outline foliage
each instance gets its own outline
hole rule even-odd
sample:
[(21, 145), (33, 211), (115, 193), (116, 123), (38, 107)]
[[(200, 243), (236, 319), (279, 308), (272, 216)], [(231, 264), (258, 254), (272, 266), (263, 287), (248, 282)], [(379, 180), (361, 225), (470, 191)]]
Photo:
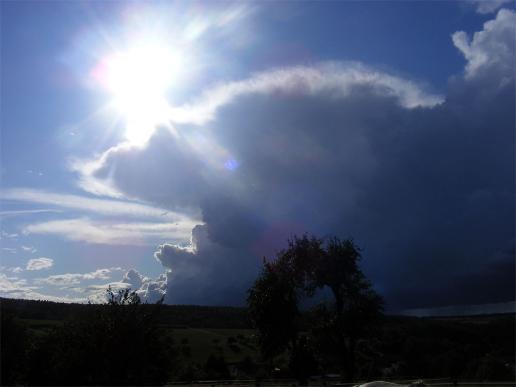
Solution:
[[(306, 337), (299, 334), (299, 302), (301, 297), (313, 297), (318, 289), (329, 288), (333, 295), (335, 301), (330, 307), (320, 306), (316, 321), (312, 328), (321, 355), (330, 361), (345, 362), (347, 366), (346, 372), (349, 379), (354, 378), (356, 344), (358, 340), (366, 334), (369, 327), (381, 314), (383, 301), (359, 268), (360, 250), (352, 240), (341, 240), (335, 237), (331, 238), (326, 241), (312, 236), (305, 235), (301, 238), (295, 237), (288, 242), (288, 248), (279, 253), (276, 260), (271, 262), (264, 261), (264, 267), (262, 273), (248, 293), (248, 305), (251, 318), (259, 332), (260, 343), (264, 357), (268, 359), (290, 348), (291, 357), (300, 357), (306, 344)], [(300, 370), (300, 367), (293, 367), (291, 371)], [(296, 363), (291, 358), (291, 364)]]
[(164, 335), (159, 332), (156, 318), (160, 304), (155, 305), (152, 310), (143, 310), (140, 300), (136, 293), (128, 290), (121, 290), (116, 293), (108, 289), (108, 302), (105, 307), (96, 309), (95, 313), (82, 315), (55, 328), (47, 335), (39, 340), (29, 359), (28, 383), (36, 385), (140, 385), (161, 384), (166, 382), (168, 369), (173, 355)]
[(223, 356), (219, 355), (215, 355), (211, 354), (208, 358), (205, 364), (204, 370), (208, 379), (227, 379), (230, 377), (228, 368), (225, 360)]
[[(515, 314), (500, 315), (444, 318), (421, 318), (385, 315), (375, 335), (368, 334), (356, 343), (356, 380), (427, 378), (451, 378), (459, 381), (472, 380), (514, 380), (515, 338)], [(293, 353), (289, 360), (280, 355), (270, 363), (261, 362), (257, 356), (253, 330), (231, 329), (235, 308), (174, 307), (162, 305), (158, 317), (158, 321), (163, 321), (163, 310), (169, 309), (171, 321), (191, 321), (197, 326), (201, 323), (198, 316), (212, 316), (215, 310), (221, 315), (217, 318), (207, 318), (201, 329), (185, 328), (177, 329), (175, 323), (167, 325), (160, 322), (160, 340), (167, 341), (166, 336), (172, 337), (178, 344), (173, 347), (168, 344), (168, 348), (177, 348), (177, 353), (172, 352), (168, 361), (164, 363), (165, 372), (170, 375), (170, 381), (201, 380), (206, 379), (205, 365), (210, 353), (220, 357), (219, 352), (213, 352), (213, 338), (218, 337), (224, 350), (224, 357), (235, 378), (270, 377), (271, 367), (281, 369), (276, 375), (288, 376), (294, 374), (297, 361)], [(107, 309), (110, 305), (75, 305), (33, 301), (2, 299), (0, 303), (2, 319), (2, 385), (27, 384), (28, 372), (32, 373), (32, 380), (38, 380), (34, 367), (38, 367), (36, 353), (41, 350), (39, 358), (45, 358), (51, 351), (48, 337), (54, 337), (54, 329), (71, 324), (73, 320), (56, 320), (56, 316), (66, 316), (69, 310), (74, 310), (75, 316), (74, 320), (91, 319), (98, 309)], [(322, 324), (317, 310), (301, 311), (299, 316), (300, 340), (307, 335), (306, 347), (314, 356), (300, 369), (307, 370), (314, 359), (319, 369), (308, 374), (339, 372), (335, 365), (341, 356), (326, 333), (316, 337), (316, 328), (318, 323)], [(39, 315), (43, 310), (43, 305), (56, 313), (51, 320), (25, 318)], [(327, 338), (327, 351), (332, 349), (336, 351), (334, 359), (321, 348), (323, 338)], [(228, 346), (233, 343), (231, 337), (235, 338), (242, 352), (236, 353)], [(142, 304), (138, 306), (148, 313), (156, 306)], [(228, 329), (212, 329), (211, 323), (218, 328), (225, 322), (229, 323)], [(191, 356), (182, 353), (184, 345), (191, 347)], [(14, 382), (6, 383), (9, 373), (14, 376)], [(39, 381), (46, 374), (40, 366)], [(329, 305), (323, 307), (329, 313), (333, 312)]]
[(1, 313), (1, 336), (0, 340), (1, 360), (0, 385), (13, 385), (22, 381), (25, 371), (24, 367), (26, 362), (28, 347), (28, 335), (26, 326), (16, 317), (10, 313)]
[(248, 303), (249, 307), (249, 312), (255, 325), (259, 332), (259, 341), (263, 355), (267, 358), (277, 355), (285, 350), (291, 342), (295, 341), (297, 336), (299, 311), (297, 306), (298, 299), (290, 271), (281, 265), (269, 263), (264, 263), (264, 268), (262, 274), (256, 281), (253, 287), (249, 291)]
[[(171, 305), (161, 304), (159, 316), (158, 314), (159, 323), (179, 327), (185, 327), (200, 328), (205, 327), (227, 329), (243, 329), (251, 327), (248, 318), (247, 309), (239, 307), (215, 306), (183, 305)], [(106, 305), (90, 304), (71, 304), (37, 300), (25, 300), (0, 298), (0, 302), (2, 310), (13, 314), (22, 319), (40, 320), (51, 321), (61, 321), (72, 318), (80, 314), (91, 314), (94, 310), (104, 308)], [(149, 305), (141, 304), (142, 310), (152, 309), (154, 305)]]

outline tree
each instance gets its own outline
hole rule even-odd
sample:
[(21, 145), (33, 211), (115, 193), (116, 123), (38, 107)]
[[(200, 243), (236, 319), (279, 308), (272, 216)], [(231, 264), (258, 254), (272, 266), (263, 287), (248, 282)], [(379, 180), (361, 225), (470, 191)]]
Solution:
[(352, 240), (341, 240), (335, 237), (325, 240), (305, 235), (300, 238), (296, 237), (288, 241), (288, 248), (279, 252), (276, 259), (271, 262), (264, 261), (263, 271), (249, 292), (248, 302), (251, 319), (258, 331), (264, 357), (270, 357), (287, 349), (291, 350), (291, 356), (298, 356), (296, 352), (307, 349), (299, 343), (306, 343), (306, 338), (299, 339), (299, 302), (302, 297), (309, 298), (314, 296), (317, 289), (329, 288), (335, 301), (330, 307), (319, 305), (311, 332), (317, 341), (322, 355), (335, 361), (344, 361), (346, 365), (344, 370), (349, 380), (353, 380), (355, 371), (355, 353), (358, 340), (364, 335), (373, 321), (382, 314), (382, 299), (374, 290), (370, 282), (362, 272), (359, 266), (361, 252)]
[(174, 353), (166, 335), (160, 332), (157, 319), (161, 304), (151, 305), (142, 304), (137, 294), (127, 289), (115, 292), (109, 287), (107, 293), (108, 302), (104, 305), (90, 305), (87, 312), (63, 323), (41, 339), (29, 360), (29, 384), (44, 385), (152, 385), (163, 384), (167, 381), (169, 370)]
[[(320, 259), (315, 270), (316, 286), (320, 288), (328, 286), (334, 297), (334, 305), (333, 310), (326, 319), (328, 332), (334, 332), (337, 345), (342, 350), (347, 366), (345, 370), (349, 380), (353, 381), (355, 374), (355, 367), (356, 347), (359, 339), (365, 335), (372, 324), (381, 314), (383, 307), (383, 300), (374, 290), (371, 283), (364, 275), (359, 266), (361, 255), (360, 248), (356, 246), (352, 240), (346, 240), (342, 241), (334, 237), (328, 240), (324, 254), (320, 254)], [(324, 334), (324, 330), (319, 332)]]
[(25, 325), (11, 313), (2, 312), (0, 312), (1, 318), (0, 331), (0, 349), (1, 355), (0, 378), (0, 385), (4, 386), (9, 385), (16, 385), (21, 384), (25, 381), (24, 379), (27, 351), (29, 340), (27, 329)]
[(284, 352), (291, 344), (296, 342), (298, 333), (298, 324), (297, 320), (299, 316), (298, 305), (298, 297), (296, 293), (295, 284), (289, 270), (282, 265), (264, 262), (264, 267), (262, 273), (248, 293), (248, 305), (251, 318), (259, 333), (258, 337), (262, 354), (267, 359)]

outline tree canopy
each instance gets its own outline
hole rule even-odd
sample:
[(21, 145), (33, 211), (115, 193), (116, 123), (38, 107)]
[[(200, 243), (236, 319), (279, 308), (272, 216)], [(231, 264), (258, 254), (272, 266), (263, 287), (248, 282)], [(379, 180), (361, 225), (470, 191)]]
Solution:
[(329, 289), (333, 297), (332, 305), (322, 304), (316, 308), (315, 320), (311, 327), (311, 339), (323, 360), (338, 363), (348, 379), (352, 380), (354, 375), (354, 361), (357, 342), (372, 324), (381, 314), (383, 307), (383, 300), (374, 290), (371, 283), (360, 269), (361, 250), (351, 239), (341, 240), (335, 236), (326, 240), (313, 236), (305, 235), (289, 240), (287, 248), (279, 252), (275, 260), (271, 261), (264, 260), (263, 270), (248, 293), (248, 302), (251, 319), (258, 331), (263, 356), (268, 358), (289, 350), (293, 359), (299, 358), (299, 351), (306, 351), (307, 337), (300, 334), (299, 318), (300, 314), (299, 304), (302, 299), (313, 298), (319, 289)]

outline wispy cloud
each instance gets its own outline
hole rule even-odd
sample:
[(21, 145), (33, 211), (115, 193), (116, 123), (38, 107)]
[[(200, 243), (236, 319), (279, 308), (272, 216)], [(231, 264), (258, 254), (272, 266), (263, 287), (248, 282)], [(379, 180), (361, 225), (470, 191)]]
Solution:
[(29, 260), (26, 266), (26, 270), (32, 271), (39, 270), (48, 269), (53, 266), (53, 259), (44, 257), (39, 257), (41, 258), (31, 259)]
[(344, 95), (349, 95), (356, 86), (367, 86), (383, 95), (388, 95), (396, 98), (404, 108), (431, 107), (443, 102), (444, 96), (429, 93), (417, 82), (380, 71), (358, 62), (325, 62), (313, 67), (303, 66), (297, 66), (259, 73), (248, 79), (227, 83), (206, 91), (198, 101), (171, 109), (171, 121), (178, 123), (192, 123), (201, 125), (213, 119), (218, 109), (242, 95), (257, 94), (284, 93), (314, 95), (325, 90)]
[(10, 217), (24, 215), (29, 215), (43, 213), (58, 213), (62, 212), (62, 211), (55, 209), (36, 209), (32, 210), (12, 210), (0, 211), (0, 217), (7, 218), (5, 217)]
[(24, 251), (28, 252), (33, 253), (37, 252), (37, 249), (31, 246), (26, 246), (22, 245), (21, 248)]
[(489, 14), (495, 12), (501, 7), (505, 4), (509, 3), (512, 1), (510, 0), (470, 0), (475, 6), (476, 4), (476, 12), (482, 14)]
[(63, 286), (76, 285), (80, 283), (85, 280), (92, 280), (99, 279), (106, 280), (110, 278), (112, 273), (116, 268), (105, 268), (101, 269), (98, 269), (92, 272), (84, 273), (68, 273), (48, 276), (48, 277), (36, 279), (35, 282), (38, 284), (44, 284), (56, 286)]
[(4, 274), (0, 272), (0, 295), (4, 297), (23, 299), (48, 300), (58, 302), (72, 302), (83, 303), (88, 301), (88, 298), (84, 297), (78, 298), (61, 297), (43, 294), (37, 291), (40, 288), (36, 286), (28, 286), (26, 280), (22, 279), (20, 280), (12, 277), (8, 277)]
[(127, 201), (94, 198), (76, 195), (53, 193), (45, 191), (25, 188), (14, 188), (0, 191), (0, 199), (13, 201), (35, 203), (88, 212), (104, 215), (111, 216), (138, 217), (142, 218), (147, 217), (170, 221), (179, 221), (183, 219), (187, 219), (187, 216), (160, 208), (154, 207), (139, 203)]
[(10, 267), (0, 266), (0, 271), (3, 271), (15, 273), (19, 273), (23, 271), (24, 270), (23, 268), (18, 266), (19, 267)]
[(70, 240), (86, 242), (98, 244), (131, 245), (144, 245), (153, 244), (160, 240), (167, 239), (171, 239), (181, 241), (189, 241), (192, 229), (198, 222), (187, 219), (173, 223), (122, 223), (93, 221), (87, 218), (78, 218), (74, 219), (60, 220), (37, 223), (28, 225), (22, 230), (26, 234), (48, 234), (57, 235)]
[(16, 239), (18, 238), (18, 234), (16, 233), (8, 233), (4, 231), (1, 231), (0, 234), (0, 239)]

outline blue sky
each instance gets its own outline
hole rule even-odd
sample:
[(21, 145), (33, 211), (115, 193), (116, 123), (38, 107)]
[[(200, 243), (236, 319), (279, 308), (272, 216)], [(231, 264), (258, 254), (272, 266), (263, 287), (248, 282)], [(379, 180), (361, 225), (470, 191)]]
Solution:
[[(504, 214), (514, 214), (514, 102), (514, 6), (514, 2), (361, 2), (210, 3), (44, 2), (2, 2), (1, 7), (1, 275), (0, 295), (65, 300), (102, 300), (102, 291), (109, 283), (138, 289), (149, 301), (166, 292), (169, 303), (241, 304), (264, 254), (270, 256), (294, 233), (312, 232), (321, 235), (354, 236), (365, 249), (364, 268), (393, 310), (514, 301), (514, 277), (499, 277), (514, 260), (514, 220)], [(467, 284), (484, 275), (495, 288), (478, 295)], [(447, 298), (450, 284), (464, 282), (464, 286)], [(423, 286), (418, 278), (434, 278), (437, 284)], [(486, 238), (473, 249), (470, 241), (481, 234)]]

